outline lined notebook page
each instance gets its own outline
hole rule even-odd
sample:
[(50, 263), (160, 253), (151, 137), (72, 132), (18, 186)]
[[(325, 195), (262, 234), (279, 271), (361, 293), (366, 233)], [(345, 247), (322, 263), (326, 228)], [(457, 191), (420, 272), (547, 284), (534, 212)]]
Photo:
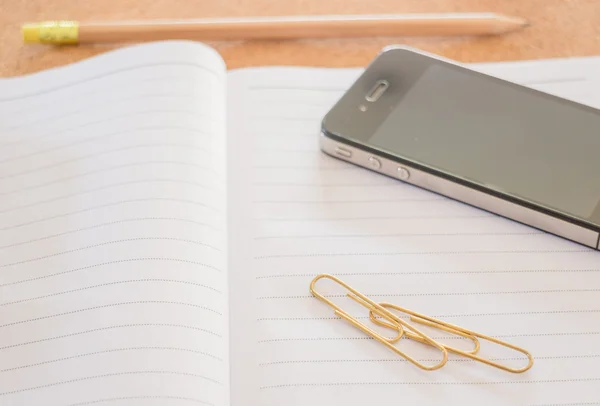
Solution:
[[(230, 74), (230, 146), (231, 230), (238, 230), (232, 243), (231, 284), (232, 387), (239, 393), (232, 393), (235, 405), (360, 405), (393, 401), (404, 404), (435, 405), (445, 404), (536, 405), (598, 404), (600, 397), (600, 352), (597, 345), (600, 334), (600, 254), (579, 245), (328, 157), (319, 150), (317, 140), (322, 117), (361, 71), (277, 68), (239, 71)], [(391, 302), (499, 338), (531, 351), (536, 361), (532, 369), (523, 374), (513, 374), (451, 355), (446, 367), (432, 373), (420, 370), (333, 314), (333, 310), (310, 295), (309, 283), (319, 273), (332, 273), (375, 300)], [(483, 71), (552, 93), (600, 107), (599, 78), (600, 59), (574, 60), (474, 66)], [(518, 368), (527, 364), (520, 353), (499, 350), (483, 342), (481, 354)], [(433, 365), (440, 354), (402, 339), (400, 346), (427, 365)], [(424, 328), (433, 337), (468, 350), (470, 343)], [(345, 292), (323, 282), (319, 288), (337, 301)], [(363, 308), (338, 301), (362, 321), (369, 319)]]
[(140, 46), (111, 53), (65, 68), (23, 78), (0, 80), (0, 404), (5, 405), (222, 405), (228, 404), (228, 361), (224, 192), (225, 70), (218, 54), (194, 43), (174, 42)]

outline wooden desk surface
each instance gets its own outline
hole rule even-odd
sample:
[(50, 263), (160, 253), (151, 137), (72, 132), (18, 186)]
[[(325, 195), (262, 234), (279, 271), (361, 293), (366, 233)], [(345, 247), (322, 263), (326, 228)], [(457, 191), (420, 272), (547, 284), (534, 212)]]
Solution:
[(401, 13), (434, 12), (496, 12), (527, 19), (533, 24), (524, 30), (499, 37), (477, 38), (400, 38), (284, 41), (264, 41), (244, 43), (211, 43), (223, 56), (229, 68), (263, 65), (304, 65), (338, 67), (366, 65), (384, 45), (401, 43), (413, 46), (464, 62), (514, 60), (591, 55), (600, 54), (600, 2), (596, 0), (200, 0), (84, 0), (0, 0), (0, 76), (5, 77), (30, 73), (82, 59), (123, 45), (99, 45), (58, 48), (42, 45), (23, 45), (20, 28), (24, 22), (56, 19), (97, 20), (165, 19), (277, 15)]

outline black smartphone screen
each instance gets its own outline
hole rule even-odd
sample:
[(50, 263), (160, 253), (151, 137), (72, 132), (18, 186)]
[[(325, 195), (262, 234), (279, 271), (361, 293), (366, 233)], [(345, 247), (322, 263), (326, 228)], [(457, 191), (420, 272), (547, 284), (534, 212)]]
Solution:
[[(522, 87), (424, 56), (402, 52), (393, 61), (391, 56), (379, 66), (372, 66), (367, 82), (375, 83), (374, 78), (389, 81), (389, 94), (374, 103), (362, 103), (367, 106), (359, 132), (354, 133), (355, 140), (378, 150), (462, 180), (600, 225), (600, 115), (597, 110)], [(364, 82), (357, 94), (369, 88), (369, 84)], [(353, 115), (360, 117), (360, 110)]]

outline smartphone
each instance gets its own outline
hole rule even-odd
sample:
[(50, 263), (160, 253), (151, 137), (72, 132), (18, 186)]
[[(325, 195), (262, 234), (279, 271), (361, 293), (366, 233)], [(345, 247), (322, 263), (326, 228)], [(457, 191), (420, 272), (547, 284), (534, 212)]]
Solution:
[(326, 115), (321, 124), (320, 147), (323, 152), (340, 159), (547, 232), (599, 250), (600, 234), (600, 110), (469, 69), (459, 63), (411, 48), (392, 46), (383, 49)]

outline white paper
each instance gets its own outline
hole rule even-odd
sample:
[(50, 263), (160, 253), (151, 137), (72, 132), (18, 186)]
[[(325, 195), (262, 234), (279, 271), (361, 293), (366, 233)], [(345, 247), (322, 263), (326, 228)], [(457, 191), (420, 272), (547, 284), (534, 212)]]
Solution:
[[(600, 357), (596, 344), (600, 335), (600, 255), (592, 250), (326, 156), (318, 147), (317, 141), (322, 117), (362, 70), (263, 68), (230, 73), (230, 108), (229, 157), (231, 201), (230, 218), (237, 235), (231, 242), (232, 381), (234, 405), (360, 405), (373, 403), (507, 405), (593, 404), (600, 399), (600, 374), (596, 371)], [(389, 302), (508, 341), (532, 352), (535, 362), (533, 368), (522, 374), (513, 374), (453, 355), (442, 369), (431, 372), (420, 370), (332, 313), (332, 309), (309, 294), (309, 283), (319, 273), (335, 274), (372, 299)], [(599, 59), (473, 65), (476, 69), (587, 104), (600, 106), (597, 92)], [(480, 354), (520, 368), (528, 363), (522, 354), (497, 348), (484, 341)], [(369, 318), (365, 309), (338, 297), (347, 293), (326, 282), (316, 286), (365, 322)], [(431, 366), (439, 359), (439, 353), (403, 339), (399, 347)], [(470, 343), (424, 328), (433, 337), (468, 350)]]
[(21, 78), (0, 80), (0, 405), (177, 404), (228, 405), (228, 325), (224, 171), (225, 99), (225, 68), (216, 53), (198, 44), (152, 44), (105, 55), (65, 68)]

